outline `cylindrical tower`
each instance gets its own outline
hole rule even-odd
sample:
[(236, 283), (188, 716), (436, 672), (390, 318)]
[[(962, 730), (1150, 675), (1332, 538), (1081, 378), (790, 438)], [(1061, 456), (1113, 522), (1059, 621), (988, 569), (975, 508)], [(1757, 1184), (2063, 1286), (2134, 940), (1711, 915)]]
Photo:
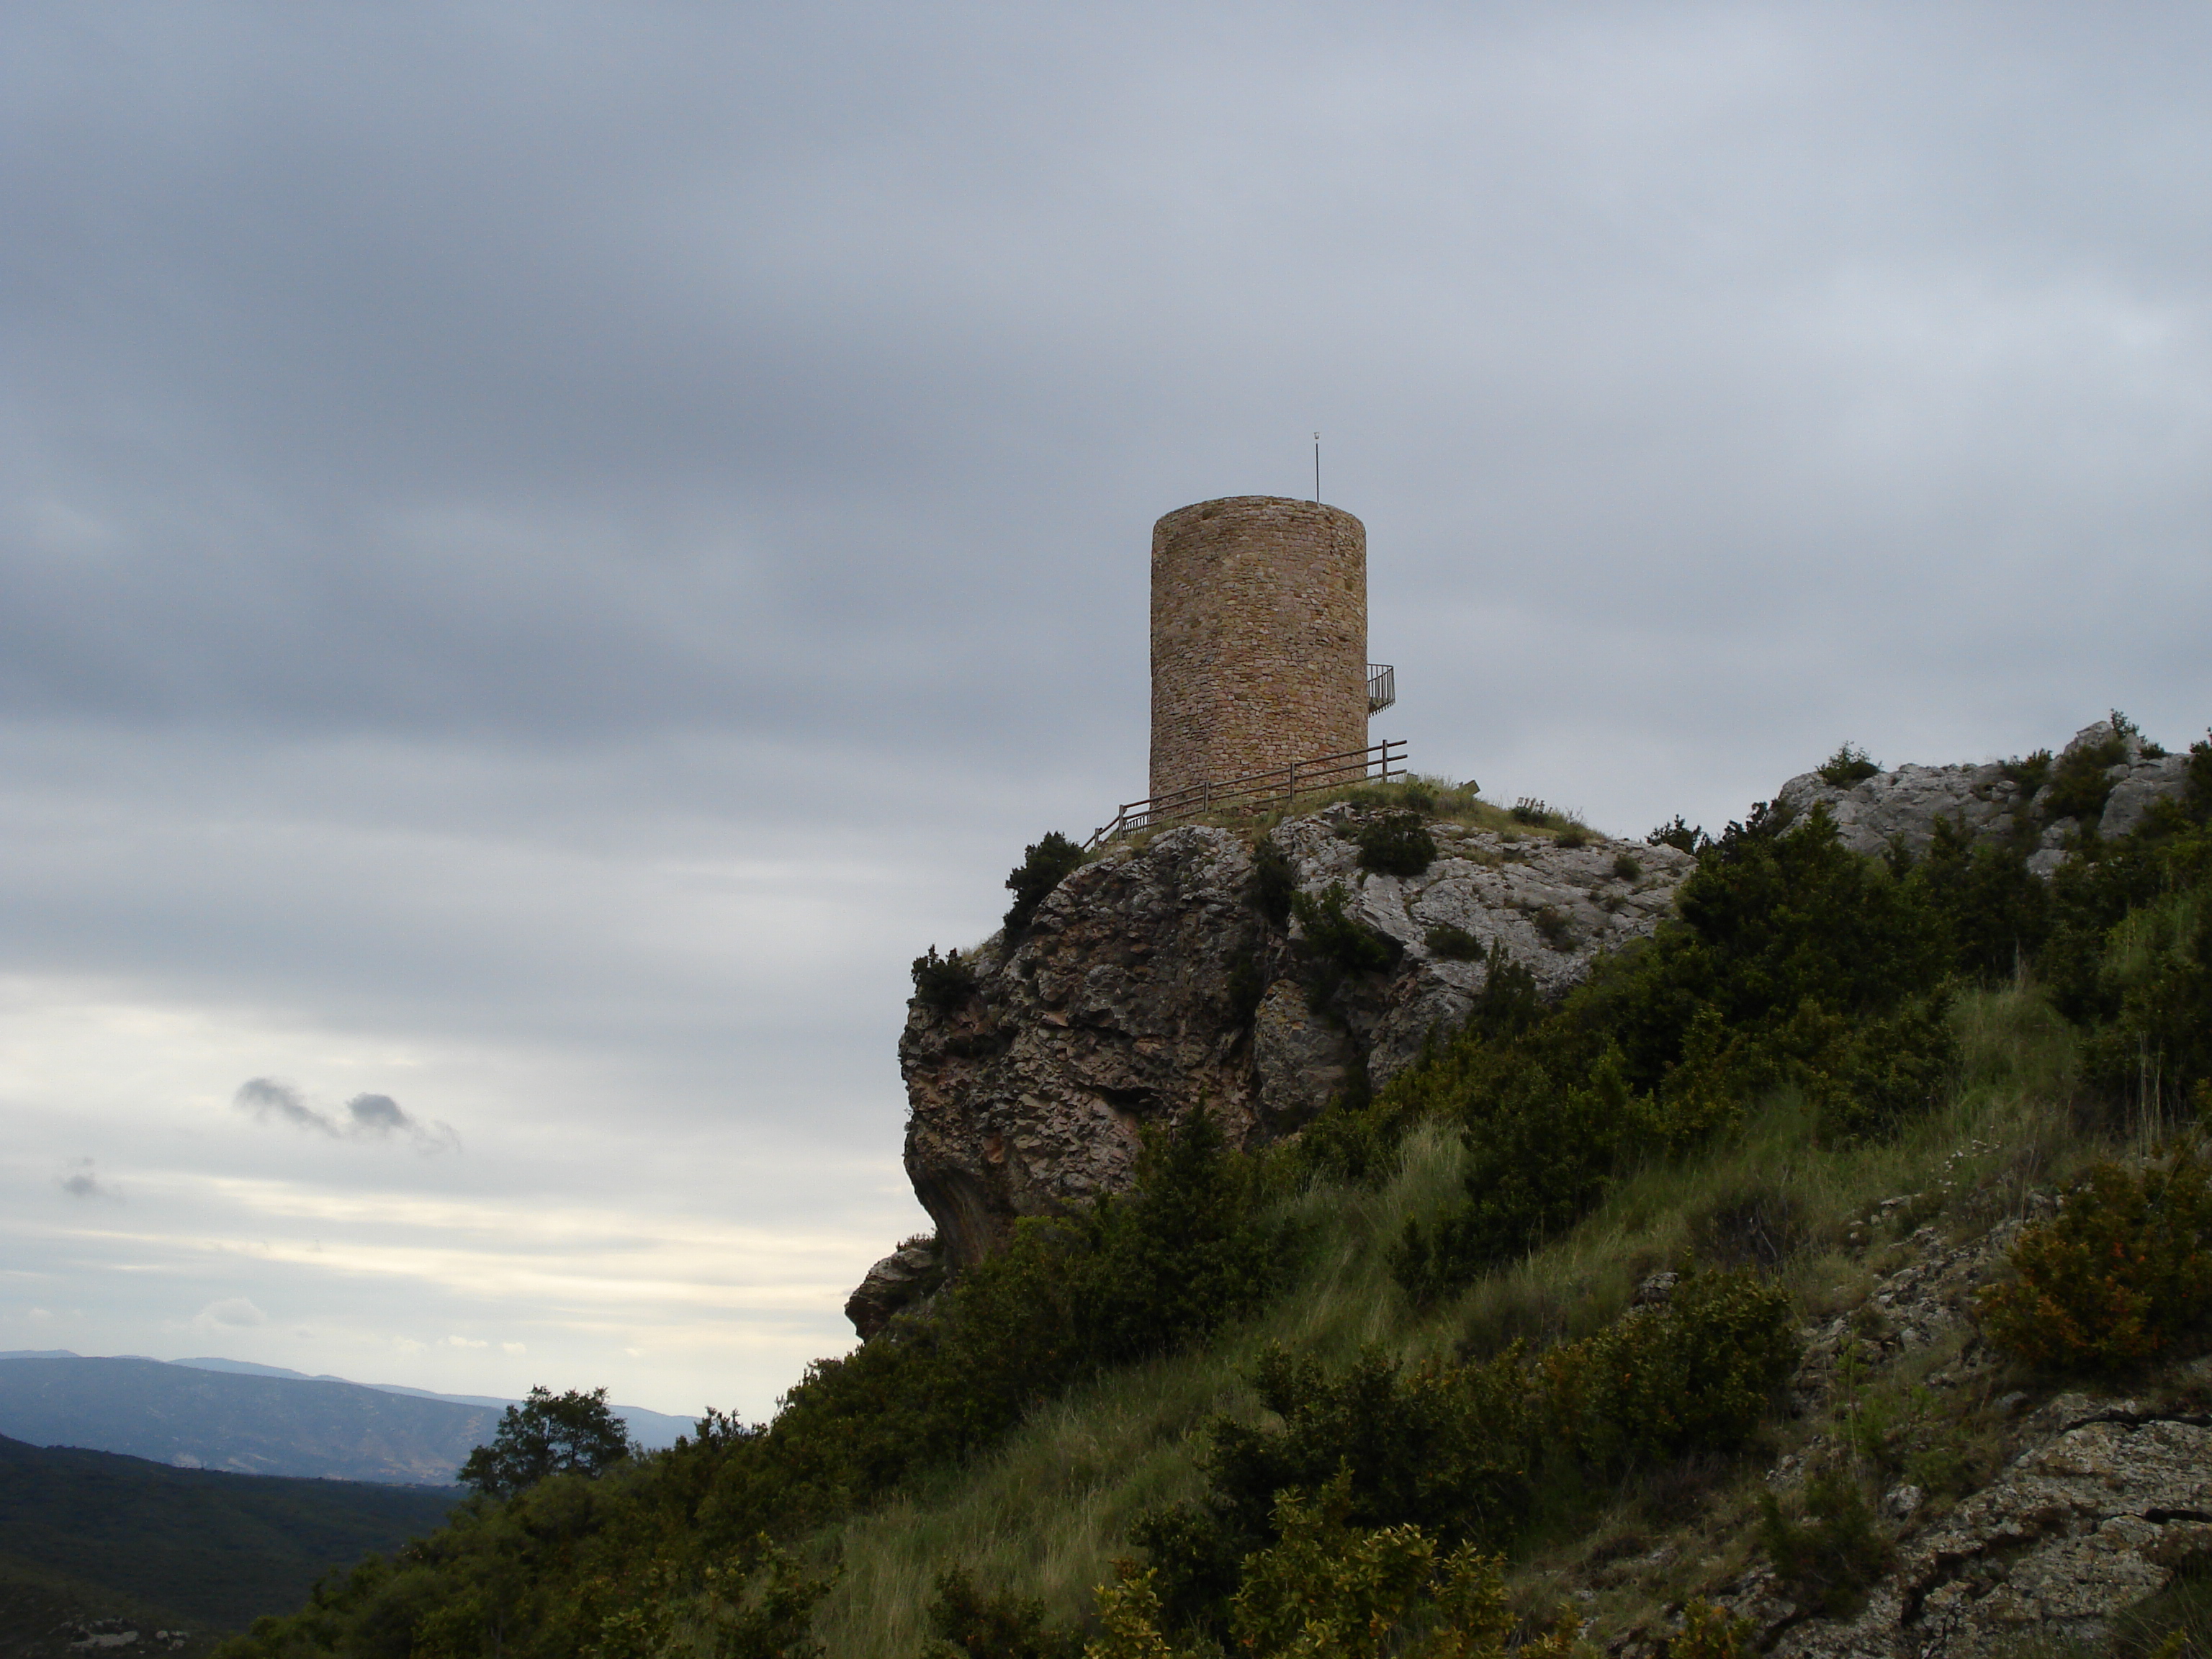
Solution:
[(1153, 797), (1365, 746), (1367, 743), (1365, 531), (1358, 518), (1328, 505), (1285, 498), (1244, 495), (1201, 502), (1164, 515), (1154, 526), (1152, 559), (1152, 712), (1151, 788)]

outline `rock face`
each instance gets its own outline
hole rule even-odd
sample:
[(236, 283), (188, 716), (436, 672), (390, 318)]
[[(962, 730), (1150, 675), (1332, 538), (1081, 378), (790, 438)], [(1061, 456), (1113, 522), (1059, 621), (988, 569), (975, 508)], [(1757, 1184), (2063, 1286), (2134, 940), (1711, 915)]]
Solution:
[(1430, 1031), (1463, 1022), (1486, 969), (1431, 947), (1434, 929), (1458, 929), (1448, 944), (1463, 952), (1498, 943), (1551, 994), (1577, 982), (1599, 952), (1652, 931), (1695, 861), (1674, 849), (1591, 839), (1580, 848), (1438, 823), (1431, 826), (1440, 856), (1419, 877), (1371, 875), (1358, 869), (1358, 811), (1341, 805), (1279, 825), (1270, 835), (1308, 895), (1341, 886), (1346, 914), (1402, 947), (1395, 969), (1348, 980), (1316, 1006), (1302, 928), (1271, 924), (1256, 905), (1254, 851), (1237, 832), (1198, 825), (1168, 831), (1140, 848), (1121, 846), (1065, 878), (1012, 946), (994, 939), (976, 953), (977, 993), (947, 1012), (915, 1003), (899, 1047), (910, 1106), (905, 1165), (953, 1268), (987, 1255), (1018, 1217), (1062, 1212), (1128, 1184), (1145, 1123), (1172, 1121), (1203, 1103), (1237, 1145), (1259, 1145), (1297, 1129), (1340, 1091), (1359, 1066), (1379, 1085), (1416, 1057)]
[[(1922, 1490), (1901, 1484), (1883, 1496), (1881, 1511), (1899, 1540), (1895, 1564), (1849, 1620), (1815, 1619), (1791, 1603), (1762, 1559), (1719, 1598), (1753, 1621), (1758, 1650), (1788, 1659), (1988, 1659), (2024, 1650), (2030, 1639), (2096, 1646), (2119, 1612), (2166, 1587), (2178, 1568), (2212, 1549), (2212, 1415), (2065, 1394), (2021, 1419), (2011, 1431), (2012, 1459), (1992, 1480), (1927, 1524)], [(2048, 1194), (2032, 1194), (2025, 1213), (1963, 1243), (1947, 1243), (1935, 1226), (1923, 1226), (1908, 1239), (1908, 1260), (1879, 1281), (1863, 1314), (1808, 1332), (1807, 1352), (1790, 1389), (1796, 1414), (1812, 1415), (1832, 1401), (1846, 1350), (1866, 1375), (1910, 1352), (1964, 1338), (1957, 1359), (1926, 1379), (1938, 1395), (1973, 1389), (1998, 1361), (1972, 1333), (1973, 1293), (2004, 1272), (2003, 1256), (2024, 1224), (2056, 1209)], [(1769, 1474), (1769, 1485), (1784, 1491), (1805, 1478), (1804, 1458), (1793, 1455)], [(1873, 1231), (1912, 1200), (1899, 1198), (1859, 1225)], [(1622, 1644), (1639, 1653), (1659, 1650), (1647, 1640)]]
[[(2069, 1395), (2051, 1402), (2021, 1426), (2029, 1444), (1995, 1480), (1903, 1545), (1896, 1569), (1871, 1591), (1856, 1618), (1793, 1622), (1785, 1604), (1771, 1651), (1790, 1659), (1843, 1659), (1845, 1655), (1984, 1659), (2022, 1650), (2030, 1639), (2093, 1647), (2108, 1636), (2115, 1615), (2166, 1587), (2179, 1568), (2212, 1549), (2212, 1417), (2151, 1413), (2132, 1402)], [(1893, 1489), (1883, 1504), (1892, 1521), (1910, 1523), (1923, 1500), (1916, 1487)], [(1773, 1628), (1773, 1604), (1751, 1609)]]
[[(1919, 855), (1932, 843), (1937, 820), (1948, 820), (1978, 838), (2032, 836), (2036, 846), (2030, 866), (2045, 875), (2064, 859), (2064, 842), (2084, 827), (2075, 817), (2051, 819), (2046, 809), (2052, 792), (2049, 784), (2029, 794), (2004, 763), (1935, 767), (1910, 765), (1877, 774), (1846, 788), (1828, 784), (1815, 772), (1794, 776), (1778, 792), (1775, 805), (1797, 816), (1824, 804), (1836, 821), (1843, 844), (1863, 854), (1880, 854), (1894, 842)], [(2062, 756), (2118, 738), (2124, 757), (2106, 770), (2112, 789), (2094, 828), (2106, 840), (2123, 836), (2137, 825), (2153, 801), (2184, 792), (2190, 762), (2187, 755), (2146, 755), (2141, 736), (2106, 720), (2085, 728), (2070, 740)]]
[(934, 1237), (925, 1235), (907, 1239), (896, 1251), (876, 1262), (845, 1304), (845, 1313), (864, 1341), (883, 1329), (896, 1315), (927, 1299), (942, 1283), (945, 1274), (942, 1254)]

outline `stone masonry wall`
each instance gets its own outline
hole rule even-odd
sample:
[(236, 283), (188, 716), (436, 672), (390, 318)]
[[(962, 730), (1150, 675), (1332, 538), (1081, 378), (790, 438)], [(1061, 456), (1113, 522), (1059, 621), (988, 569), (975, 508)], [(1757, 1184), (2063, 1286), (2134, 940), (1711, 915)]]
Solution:
[(1152, 562), (1152, 793), (1155, 796), (1367, 745), (1365, 529), (1358, 518), (1329, 506), (1285, 498), (1248, 496), (1204, 501), (1164, 515), (1154, 527)]

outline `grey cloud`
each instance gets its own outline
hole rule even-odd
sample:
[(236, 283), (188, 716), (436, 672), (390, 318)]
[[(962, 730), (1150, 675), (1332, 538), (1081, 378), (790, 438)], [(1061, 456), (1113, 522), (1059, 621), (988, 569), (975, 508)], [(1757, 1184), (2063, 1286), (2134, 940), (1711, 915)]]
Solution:
[(336, 1137), (341, 1132), (336, 1121), (306, 1103), (298, 1089), (270, 1078), (253, 1078), (240, 1085), (233, 1103), (241, 1109), (251, 1111), (258, 1120), (267, 1121), (271, 1118)]
[(426, 1154), (461, 1149), (459, 1133), (444, 1121), (422, 1121), (408, 1114), (389, 1095), (359, 1093), (346, 1103), (343, 1117), (325, 1112), (309, 1104), (297, 1087), (264, 1076), (248, 1080), (239, 1087), (233, 1103), (264, 1121), (272, 1119), (335, 1138), (386, 1139), (397, 1135), (404, 1137), (416, 1151)]
[(120, 1198), (120, 1193), (112, 1183), (101, 1181), (94, 1170), (94, 1160), (88, 1158), (78, 1160), (69, 1174), (60, 1177), (58, 1183), (63, 1191), (73, 1198), (82, 1200)]

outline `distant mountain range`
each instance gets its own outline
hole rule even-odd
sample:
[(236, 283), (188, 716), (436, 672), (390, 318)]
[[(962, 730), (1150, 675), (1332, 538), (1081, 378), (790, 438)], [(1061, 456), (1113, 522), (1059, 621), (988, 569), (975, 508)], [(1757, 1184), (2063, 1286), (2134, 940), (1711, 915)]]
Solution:
[[(447, 1395), (394, 1385), (370, 1385), (215, 1357), (167, 1362), (140, 1357), (87, 1358), (65, 1351), (0, 1352), (0, 1435), (37, 1446), (80, 1448), (122, 1454), (181, 1468), (385, 1483), (447, 1486), (471, 1449), (490, 1440), (507, 1401), (492, 1397)], [(633, 1436), (649, 1449), (669, 1445), (695, 1421), (618, 1405)]]

